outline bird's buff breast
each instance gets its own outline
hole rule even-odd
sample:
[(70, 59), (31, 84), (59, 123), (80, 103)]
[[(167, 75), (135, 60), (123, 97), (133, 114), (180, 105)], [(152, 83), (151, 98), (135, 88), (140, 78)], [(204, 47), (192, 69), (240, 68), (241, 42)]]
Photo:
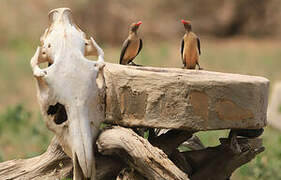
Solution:
[(198, 62), (199, 54), (197, 46), (197, 40), (192, 38), (189, 39), (185, 40), (184, 54), (183, 54), (185, 62), (186, 62), (186, 67), (189, 68), (195, 68), (196, 64), (197, 60)]
[(126, 54), (125, 52), (124, 58), (125, 60), (129, 60), (133, 58), (137, 55), (139, 47), (139, 40), (133, 40), (130, 44), (128, 48), (127, 49)]

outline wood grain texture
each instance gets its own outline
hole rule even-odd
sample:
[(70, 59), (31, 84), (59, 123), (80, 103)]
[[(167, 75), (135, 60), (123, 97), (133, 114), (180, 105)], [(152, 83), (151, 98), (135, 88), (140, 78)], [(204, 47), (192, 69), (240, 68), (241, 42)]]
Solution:
[[(99, 137), (97, 142), (99, 153), (95, 154), (97, 169), (96, 180), (128, 179), (137, 179), (141, 180), (146, 179), (168, 179), (183, 179), (188, 180), (187, 175), (192, 180), (210, 179), (211, 180), (224, 180), (230, 177), (237, 168), (250, 161), (258, 154), (263, 151), (262, 140), (258, 138), (252, 139), (241, 138), (237, 141), (242, 151), (238, 154), (232, 151), (230, 147), (230, 142), (228, 138), (220, 139), (221, 145), (214, 147), (210, 147), (199, 150), (189, 151), (181, 153), (176, 150), (168, 157), (163, 151), (153, 146), (145, 139), (139, 136), (130, 129), (119, 127), (115, 127), (110, 129), (106, 129)], [(73, 173), (73, 168), (72, 161), (63, 151), (55, 136), (46, 152), (34, 158), (18, 160), (13, 160), (0, 163), (0, 179), (30, 180), (31, 179), (48, 179), (53, 180), (68, 177), (72, 177)], [(158, 140), (163, 142), (163, 137)]]
[[(19, 159), (7, 161), (0, 163), (0, 179), (26, 180), (43, 180), (41, 179), (54, 180), (62, 179), (64, 178), (73, 176), (73, 166), (71, 158), (64, 153), (62, 148), (59, 143), (58, 138), (54, 137), (45, 153), (36, 157), (27, 159)], [(97, 180), (111, 180), (116, 178), (119, 173), (122, 169), (128, 167), (119, 158), (115, 157), (107, 156), (107, 157), (100, 155), (96, 156), (97, 172), (96, 176)]]
[(135, 169), (148, 179), (157, 180), (189, 180), (188, 176), (177, 167), (168, 157), (163, 151), (157, 148), (152, 146), (147, 140), (137, 135), (136, 133), (129, 129), (121, 127), (113, 127), (115, 128), (104, 131), (99, 137), (97, 143), (99, 152), (105, 155), (119, 154), (126, 162), (128, 164)]
[(55, 180), (61, 177), (66, 177), (69, 175), (72, 168), (72, 161), (63, 151), (56, 137), (51, 142), (51, 143), (46, 152), (39, 156), (33, 158), (27, 159), (20, 159), (8, 161), (0, 163), (0, 179), (28, 180), (29, 179), (44, 179)]

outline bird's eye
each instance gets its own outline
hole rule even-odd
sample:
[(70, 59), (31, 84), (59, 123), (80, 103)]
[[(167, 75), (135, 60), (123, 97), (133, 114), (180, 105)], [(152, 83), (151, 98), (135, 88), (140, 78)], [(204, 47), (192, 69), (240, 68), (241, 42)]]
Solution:
[(51, 46), (51, 44), (48, 44), (48, 48), (52, 47)]
[(85, 45), (87, 46), (88, 44), (86, 41)]

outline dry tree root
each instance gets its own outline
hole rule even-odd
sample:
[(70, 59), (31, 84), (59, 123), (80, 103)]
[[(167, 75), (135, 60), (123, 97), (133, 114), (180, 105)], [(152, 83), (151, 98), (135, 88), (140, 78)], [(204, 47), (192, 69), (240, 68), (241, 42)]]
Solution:
[(126, 168), (121, 171), (120, 172), (117, 177), (116, 180), (145, 180), (147, 179), (142, 176), (136, 171), (132, 168)]
[(193, 171), (190, 175), (190, 180), (199, 180), (203, 179), (214, 180), (227, 180), (236, 169), (252, 160), (257, 154), (261, 153), (265, 149), (262, 145), (262, 139), (255, 139), (237, 138), (237, 141), (241, 149), (240, 153), (232, 149), (231, 142), (228, 138), (220, 138), (221, 145), (214, 147), (209, 147), (201, 150), (189, 151), (182, 153), (186, 159), (190, 164), (193, 170)]
[[(227, 180), (235, 170), (252, 159), (258, 154), (265, 150), (262, 146), (262, 140), (258, 138), (253, 139), (241, 138), (236, 138), (242, 153), (238, 153), (231, 147), (231, 139), (225, 138), (220, 139), (221, 145), (214, 147), (210, 147), (198, 150), (194, 150), (181, 153), (175, 148), (191, 133), (185, 132), (179, 132), (172, 130), (168, 133), (159, 136), (158, 142), (156, 145), (165, 149), (166, 155), (163, 151), (152, 145), (145, 139), (138, 135), (130, 129), (119, 127), (112, 127), (114, 128), (104, 130), (100, 135), (97, 142), (99, 152), (96, 152), (96, 156), (97, 180), (110, 180), (114, 179), (121, 180), (142, 180), (149, 179), (156, 180), (161, 179), (165, 180), (173, 179), (188, 180), (186, 179), (197, 180), (205, 179), (214, 180)], [(72, 177), (72, 161), (63, 151), (56, 137), (54, 137), (47, 151), (41, 155), (33, 158), (7, 161), (0, 164), (0, 179), (61, 179), (67, 177)], [(173, 142), (169, 147), (168, 143), (174, 140), (178, 142)], [(175, 137), (181, 133), (182, 137)], [(157, 138), (153, 141), (157, 142)]]
[(116, 154), (120, 156), (129, 166), (135, 169), (147, 179), (170, 180), (189, 180), (188, 176), (177, 167), (167, 156), (163, 151), (153, 146), (145, 139), (139, 136), (133, 131), (129, 129), (121, 127), (114, 127), (111, 129), (109, 129), (101, 133), (99, 137), (97, 142), (98, 148), (100, 153), (104, 155), (109, 155)]
[[(39, 156), (33, 158), (27, 159), (12, 160), (0, 163), (0, 179), (26, 180), (35, 179), (41, 180), (42, 179), (55, 180), (74, 176), (73, 175), (73, 169), (72, 160), (65, 154), (56, 137), (54, 137), (51, 142), (46, 152)], [(96, 157), (97, 169), (97, 173), (96, 175), (98, 180), (110, 180), (115, 179), (118, 174), (123, 168), (128, 167), (122, 161), (116, 157), (107, 156), (107, 157), (98, 154)]]
[(12, 160), (0, 163), (0, 179), (57, 179), (63, 177), (67, 177), (71, 174), (72, 166), (72, 161), (63, 151), (61, 147), (58, 142), (56, 137), (52, 139), (52, 140), (46, 152), (39, 156), (32, 158), (28, 159), (24, 159)]
[(174, 152), (179, 146), (180, 145), (187, 140), (192, 137), (192, 135), (194, 132), (179, 130), (168, 130), (167, 132), (160, 135), (151, 139), (150, 140), (151, 144), (163, 150), (168, 156)]
[(205, 149), (205, 147), (198, 137), (195, 135), (193, 135), (193, 136), (182, 144), (182, 146), (184, 146), (192, 150), (200, 150)]

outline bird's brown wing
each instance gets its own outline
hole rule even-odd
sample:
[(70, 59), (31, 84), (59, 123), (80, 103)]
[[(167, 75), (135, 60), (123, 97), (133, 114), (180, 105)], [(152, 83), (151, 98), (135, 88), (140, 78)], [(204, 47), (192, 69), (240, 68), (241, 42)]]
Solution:
[(140, 41), (139, 44), (140, 42), (138, 51), (136, 55), (137, 56), (139, 54), (142, 49), (143, 43), (142, 44), (142, 39), (138, 40)]
[(199, 53), (200, 56), (201, 54), (200, 40), (198, 36), (197, 38), (197, 46)]
[(182, 61), (185, 67), (186, 63), (183, 57), (184, 43), (184, 39), (182, 39), (181, 46), (181, 55)]
[(120, 57), (119, 64), (122, 64), (122, 61), (126, 51), (130, 43), (130, 40), (128, 39), (126, 39), (123, 44), (122, 47), (121, 53)]
[(135, 56), (131, 59), (127, 62), (130, 63), (131, 63), (135, 57), (139, 54), (142, 48), (143, 44), (142, 43), (142, 39), (140, 39), (139, 41), (140, 45), (139, 43), (139, 48), (137, 53), (136, 56)]

